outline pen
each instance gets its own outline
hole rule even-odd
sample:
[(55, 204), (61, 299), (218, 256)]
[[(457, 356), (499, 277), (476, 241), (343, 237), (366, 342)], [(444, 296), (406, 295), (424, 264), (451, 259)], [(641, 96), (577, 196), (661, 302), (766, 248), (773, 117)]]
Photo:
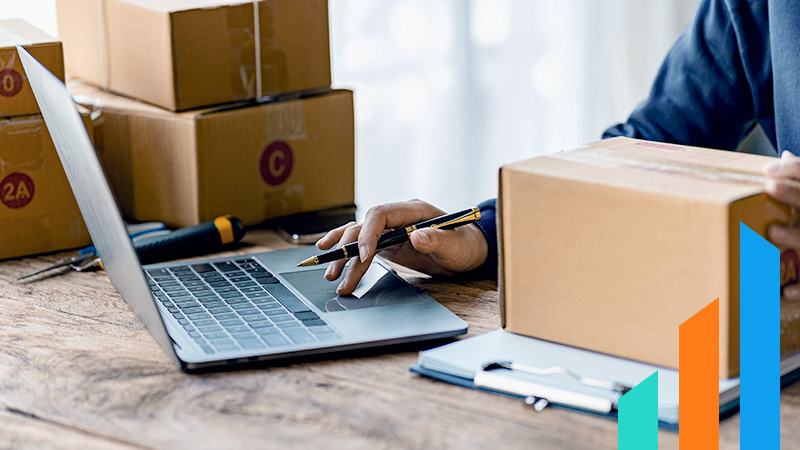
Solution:
[[(450, 214), (445, 215), (382, 234), (378, 241), (376, 251), (384, 249), (390, 246), (401, 244), (408, 241), (412, 232), (418, 229), (430, 227), (433, 228), (447, 230), (478, 221), (481, 217), (480, 209), (476, 206), (469, 209)], [(358, 255), (358, 242), (353, 242), (342, 247), (313, 256), (299, 263), (297, 267), (305, 267), (318, 265), (342, 259), (346, 259)]]

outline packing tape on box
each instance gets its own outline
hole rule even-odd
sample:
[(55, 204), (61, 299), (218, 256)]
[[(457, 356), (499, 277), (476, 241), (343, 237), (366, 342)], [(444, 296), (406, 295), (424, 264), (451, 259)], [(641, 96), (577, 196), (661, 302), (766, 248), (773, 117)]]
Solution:
[(636, 159), (613, 156), (614, 150), (600, 149), (588, 147), (579, 152), (560, 152), (549, 156), (563, 160), (588, 164), (606, 162), (614, 164), (623, 164), (657, 172), (675, 173), (715, 181), (726, 181), (739, 183), (764, 185), (767, 181), (767, 177), (740, 170), (721, 168), (709, 165), (652, 158), (648, 161)]
[(0, 120), (0, 178), (13, 172), (26, 171), (44, 171), (43, 136), (44, 128), (40, 115), (23, 118)]
[(273, 103), (271, 108), (268, 108), (266, 112), (266, 119), (267, 137), (269, 141), (282, 140), (286, 141), (295, 140), (302, 140), (307, 138), (307, 132), (305, 116), (305, 108), (302, 101), (289, 101), (284, 103)]
[[(555, 158), (582, 163), (592, 164), (592, 160), (598, 163), (607, 162), (615, 165), (623, 164), (640, 168), (649, 171), (679, 174), (695, 178), (733, 183), (764, 186), (769, 179), (765, 176), (746, 171), (727, 168), (722, 168), (703, 164), (652, 158), (648, 161), (636, 159), (613, 156), (614, 150), (586, 147), (584, 152), (561, 152), (551, 155)], [(800, 210), (796, 207), (789, 204), (789, 220), (788, 225), (794, 227), (800, 226)], [(800, 182), (785, 180), (787, 183), (796, 185), (800, 190)], [(672, 146), (668, 148), (669, 150), (673, 150)]]
[[(274, 95), (269, 93), (281, 92), (285, 91), (288, 84), (286, 53), (273, 46), (272, 41), (276, 27), (275, 22), (275, 1), (253, 0), (254, 30), (252, 34), (254, 39), (255, 91), (249, 89), (250, 85), (245, 76), (241, 83), (246, 90), (246, 98), (254, 98), (261, 103)], [(241, 64), (240, 73), (246, 73), (245, 67)], [(264, 95), (266, 90), (268, 94)]]
[(101, 69), (101, 82), (104, 90), (108, 91), (109, 87), (109, 60), (107, 56), (108, 39), (107, 38), (107, 30), (105, 0), (98, 0), (99, 6), (100, 34)]
[(255, 70), (256, 96), (256, 100), (260, 100), (262, 96), (262, 73), (261, 50), (261, 36), (260, 25), (259, 2), (258, 0), (253, 1), (254, 26)]

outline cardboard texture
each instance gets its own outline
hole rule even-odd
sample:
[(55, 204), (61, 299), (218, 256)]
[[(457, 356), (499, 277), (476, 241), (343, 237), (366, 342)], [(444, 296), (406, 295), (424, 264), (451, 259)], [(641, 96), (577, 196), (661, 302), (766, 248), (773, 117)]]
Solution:
[(247, 107), (210, 109), (194, 112), (174, 113), (102, 91), (85, 84), (70, 82), (68, 86), (79, 104), (102, 111), (103, 122), (96, 125), (96, 147), (124, 215), (137, 220), (160, 221), (175, 226), (189, 226), (227, 214), (234, 214), (247, 225), (286, 215), (354, 203), (354, 125), (352, 92), (338, 90), (322, 95)]
[[(582, 148), (507, 165), (500, 172), (501, 303), (505, 330), (672, 368), (678, 367), (679, 325), (715, 299), (720, 298), (720, 378), (738, 375), (739, 255), (739, 221), (763, 236), (771, 223), (796, 223), (796, 211), (767, 197), (761, 168), (773, 158), (745, 154), (617, 138), (589, 144)], [(800, 350), (800, 307), (782, 301), (781, 345), (783, 355)], [(797, 282), (796, 265), (784, 264), (784, 282)], [(785, 260), (797, 254), (792, 249), (782, 249)]]
[[(71, 75), (112, 91), (176, 111), (256, 98), (259, 94), (269, 96), (329, 87), (331, 83), (327, 0), (269, 0), (256, 2), (193, 0), (174, 1), (152, 0), (56, 0), (59, 34), (64, 43), (66, 70)], [(257, 81), (257, 56), (260, 56), (260, 87)]]
[[(12, 118), (0, 119), (0, 231), (0, 259), (72, 248), (91, 244), (91, 239), (85, 226), (62, 166), (41, 115), (30, 115)], [(89, 114), (84, 110), (82, 116), (91, 136), (92, 125)]]
[(35, 58), (60, 79), (64, 81), (64, 62), (61, 42), (20, 19), (0, 20), (0, 117), (8, 117), (35, 114), (40, 111), (34, 97), (15, 47), (20, 44)]

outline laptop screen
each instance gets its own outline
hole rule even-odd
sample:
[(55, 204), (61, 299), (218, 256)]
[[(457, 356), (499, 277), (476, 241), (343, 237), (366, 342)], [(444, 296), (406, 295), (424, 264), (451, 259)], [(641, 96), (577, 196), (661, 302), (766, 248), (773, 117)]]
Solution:
[(16, 46), (26, 74), (62, 164), (91, 237), (111, 282), (166, 352), (177, 362), (178, 360), (162, 319), (154, 302), (139, 262), (114, 199), (78, 110), (64, 84), (37, 61), (22, 46)]

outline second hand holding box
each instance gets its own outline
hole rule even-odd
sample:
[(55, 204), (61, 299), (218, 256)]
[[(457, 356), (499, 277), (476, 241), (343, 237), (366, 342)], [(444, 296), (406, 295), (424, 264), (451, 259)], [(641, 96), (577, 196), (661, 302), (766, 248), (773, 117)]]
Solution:
[[(501, 257), (500, 288), (505, 330), (671, 368), (678, 368), (679, 325), (716, 298), (720, 298), (720, 378), (731, 378), (739, 373), (739, 221), (765, 237), (769, 224), (797, 222), (796, 210), (771, 199), (766, 193), (762, 165), (775, 160), (769, 157), (618, 138), (614, 138), (577, 149), (504, 166), (500, 176)], [(800, 304), (781, 302), (781, 356), (800, 349)], [(784, 260), (797, 260), (795, 250), (781, 248)], [(784, 282), (797, 282), (796, 273), (784, 274)]]
[(144, 221), (158, 221), (173, 226), (189, 226), (231, 213), (248, 225), (277, 217), (354, 203), (354, 124), (352, 91), (341, 90), (293, 100), (247, 106), (237, 105), (180, 113), (175, 113), (112, 94), (76, 81), (67, 83), (77, 103), (102, 112), (103, 121), (96, 124), (96, 148), (124, 216)]

